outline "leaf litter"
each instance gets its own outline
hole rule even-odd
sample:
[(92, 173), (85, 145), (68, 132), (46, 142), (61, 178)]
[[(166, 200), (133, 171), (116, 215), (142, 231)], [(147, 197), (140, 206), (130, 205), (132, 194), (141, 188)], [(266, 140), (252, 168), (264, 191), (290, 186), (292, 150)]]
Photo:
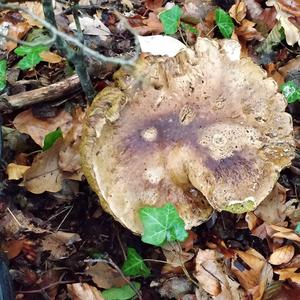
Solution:
[[(297, 299), (300, 281), (299, 234), (297, 227), (300, 221), (299, 202), (299, 144), (296, 137), (296, 156), (291, 168), (283, 171), (270, 196), (255, 211), (240, 215), (215, 212), (208, 221), (189, 232), (185, 232), (182, 222), (176, 217), (178, 224), (149, 225), (143, 239), (151, 244), (142, 243), (140, 237), (134, 235), (117, 223), (99, 207), (97, 200), (82, 177), (79, 149), (86, 104), (79, 93), (67, 100), (61, 98), (52, 108), (46, 107), (47, 113), (55, 112), (50, 117), (36, 112), (35, 107), (4, 116), (3, 141), (5, 165), (2, 169), (0, 190), (1, 236), (1, 248), (8, 256), (17, 294), (24, 299), (28, 299), (45, 291), (49, 299), (130, 299), (135, 296), (148, 298), (215, 299)], [(240, 41), (243, 56), (248, 56), (267, 70), (269, 75), (279, 82), (285, 82), (287, 93), (283, 91), (289, 103), (287, 110), (292, 114), (296, 133), (299, 126), (299, 96), (290, 93), (292, 86), (296, 94), (300, 83), (298, 71), (299, 37), (299, 6), (295, 5), (296, 1), (260, 1), (250, 0), (228, 1), (228, 8), (220, 1), (185, 0), (176, 5), (168, 1), (125, 1), (118, 3), (103, 4), (106, 8), (118, 10), (126, 17), (130, 25), (138, 31), (141, 41), (147, 41), (146, 49), (142, 44), (142, 51), (151, 54), (173, 56), (183, 48), (193, 44), (198, 36), (206, 37), (231, 38)], [(23, 89), (35, 89), (30, 80), (36, 80), (39, 86), (58, 81), (67, 76), (66, 58), (53, 47), (41, 52), (35, 66), (18, 73), (16, 83), (20, 82)], [(118, 22), (110, 12), (94, 9), (85, 11), (80, 20), (87, 40), (94, 36), (92, 41), (102, 47), (101, 40), (107, 40), (106, 53), (125, 53), (127, 48), (120, 50), (112, 39), (119, 33)], [(15, 38), (24, 39), (42, 25), (26, 15), (4, 10), (0, 16), (0, 32)], [(14, 58), (13, 50), (20, 45), (11, 41), (0, 44), (7, 56), (0, 80), (2, 93), (13, 93), (10, 77), (21, 58)], [(70, 14), (66, 19), (58, 5), (55, 12), (66, 22), (65, 30), (74, 30), (74, 20)], [(63, 132), (49, 144), (49, 148), (42, 152), (46, 136), (59, 129)], [(41, 4), (25, 2), (34, 12), (43, 18)], [(105, 79), (95, 76), (95, 83), (101, 87), (109, 84), (109, 75)], [(155, 231), (161, 233), (160, 239), (153, 241)], [(166, 38), (174, 39), (175, 46), (169, 42)], [(90, 6), (88, 2), (80, 1), (81, 5)], [(130, 39), (126, 35), (121, 38), (126, 42)]]

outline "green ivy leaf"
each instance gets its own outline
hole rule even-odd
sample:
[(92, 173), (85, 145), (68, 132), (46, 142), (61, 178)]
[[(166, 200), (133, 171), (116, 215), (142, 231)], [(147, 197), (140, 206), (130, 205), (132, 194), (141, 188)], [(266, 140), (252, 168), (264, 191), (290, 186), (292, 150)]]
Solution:
[(6, 87), (6, 83), (7, 69), (7, 61), (5, 60), (0, 60), (0, 92)]
[(137, 252), (134, 248), (128, 248), (127, 251), (127, 258), (122, 267), (122, 269), (123, 273), (127, 276), (142, 276), (146, 278), (147, 277), (151, 274), (150, 270), (146, 265), (143, 260), (143, 259)]
[(288, 81), (280, 86), (280, 89), (282, 93), (285, 97), (287, 99), (288, 103), (293, 103), (300, 100), (300, 89), (295, 82), (291, 81)]
[(21, 46), (15, 49), (14, 52), (19, 56), (23, 56), (23, 58), (19, 61), (17, 65), (21, 70), (25, 70), (30, 69), (34, 67), (42, 61), (41, 57), (38, 55), (42, 52), (49, 49), (49, 47), (47, 46), (40, 45), (32, 47), (26, 46)]
[(62, 132), (60, 128), (59, 128), (54, 131), (47, 134), (44, 139), (43, 147), (43, 151), (45, 151), (51, 148), (56, 141), (58, 139), (62, 137)]
[(165, 34), (170, 35), (175, 34), (177, 31), (179, 26), (180, 18), (183, 13), (181, 8), (177, 5), (176, 5), (169, 9), (163, 12), (159, 15), (159, 18), (163, 26), (164, 32)]
[(295, 233), (300, 234), (300, 222), (296, 225), (295, 232)]
[[(104, 299), (107, 300), (127, 300), (132, 298), (136, 295), (136, 291), (139, 291), (141, 286), (142, 285), (138, 282), (131, 282), (131, 285), (127, 284), (120, 288), (113, 288), (105, 290), (102, 292), (101, 292)], [(132, 285), (134, 288), (134, 289), (130, 286)]]
[(161, 246), (164, 242), (177, 241), (183, 241), (187, 238), (188, 234), (184, 227), (184, 221), (180, 217), (176, 209), (173, 204), (169, 203), (160, 208), (148, 207), (142, 208), (139, 212), (140, 217), (143, 224), (144, 230), (142, 237), (142, 241), (156, 246)]
[(215, 15), (216, 23), (220, 31), (225, 38), (231, 38), (232, 34), (234, 30), (234, 23), (232, 19), (228, 13), (222, 9), (221, 8), (217, 8), (215, 12)]
[(37, 52), (33, 52), (31, 53), (30, 53), (25, 56), (19, 61), (17, 65), (21, 70), (25, 70), (30, 69), (34, 67), (42, 61), (42, 59)]
[(49, 47), (41, 45), (36, 46), (32, 47), (26, 46), (21, 46), (15, 49), (14, 52), (19, 56), (24, 56), (33, 53), (40, 53), (46, 50), (48, 50)]

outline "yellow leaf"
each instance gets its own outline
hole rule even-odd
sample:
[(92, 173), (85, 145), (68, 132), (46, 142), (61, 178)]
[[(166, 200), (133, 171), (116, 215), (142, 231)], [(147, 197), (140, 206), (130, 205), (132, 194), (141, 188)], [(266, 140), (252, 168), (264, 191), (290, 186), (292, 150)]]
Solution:
[(50, 51), (44, 51), (39, 54), (39, 55), (42, 59), (44, 61), (50, 63), (60, 63), (62, 61), (62, 57), (57, 54)]
[(286, 245), (275, 250), (271, 255), (269, 259), (269, 263), (270, 263), (273, 265), (279, 265), (285, 263), (287, 263), (293, 258), (295, 250), (293, 246), (291, 245)]
[(11, 164), (8, 164), (6, 171), (9, 180), (17, 180), (23, 178), (24, 173), (30, 168), (30, 166), (18, 165), (14, 163), (9, 163)]

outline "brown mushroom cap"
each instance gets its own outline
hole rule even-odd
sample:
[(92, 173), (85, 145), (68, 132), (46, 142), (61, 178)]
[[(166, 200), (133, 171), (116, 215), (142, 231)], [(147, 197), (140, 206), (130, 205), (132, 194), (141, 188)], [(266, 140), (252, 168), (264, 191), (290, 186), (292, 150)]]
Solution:
[[(294, 154), (291, 116), (284, 112), (286, 103), (282, 95), (278, 93), (275, 81), (266, 77), (265, 72), (248, 58), (232, 61), (231, 56), (226, 47), (221, 47), (215, 40), (199, 39), (195, 47), (195, 51), (188, 50), (179, 54), (174, 58), (156, 57), (149, 57), (141, 61), (135, 71), (130, 73), (122, 69), (116, 76), (116, 86), (106, 88), (97, 96), (89, 110), (81, 152), (84, 171), (92, 187), (102, 199), (102, 205), (125, 226), (138, 233), (142, 231), (142, 226), (138, 216), (139, 209), (146, 206), (161, 206), (168, 202), (174, 203), (187, 228), (198, 225), (207, 219), (213, 209), (241, 212), (253, 209), (268, 196), (277, 180), (281, 169), (290, 164)], [(235, 48), (238, 43), (230, 41)]]

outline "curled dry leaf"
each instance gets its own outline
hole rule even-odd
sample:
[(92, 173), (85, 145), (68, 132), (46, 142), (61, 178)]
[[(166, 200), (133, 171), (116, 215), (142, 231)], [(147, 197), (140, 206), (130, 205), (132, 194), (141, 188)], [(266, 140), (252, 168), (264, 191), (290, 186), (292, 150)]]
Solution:
[(295, 249), (293, 245), (286, 245), (275, 250), (271, 255), (269, 259), (269, 263), (273, 265), (278, 265), (282, 264), (287, 263), (293, 258), (295, 251)]
[(165, 257), (168, 263), (172, 265), (172, 267), (174, 267), (183, 266), (185, 263), (193, 258), (195, 254), (183, 251), (182, 250), (180, 245), (176, 243), (167, 243), (162, 246), (162, 250)]
[(249, 230), (251, 231), (255, 228), (257, 227), (259, 221), (256, 215), (252, 212), (247, 212), (245, 217), (245, 221), (247, 222)]
[[(41, 19), (44, 19), (43, 7), (41, 2), (39, 1), (26, 1), (25, 3), (21, 3), (20, 6), (30, 11), (35, 15)], [(29, 15), (23, 12), (22, 13), (23, 16), (32, 27), (37, 27), (42, 28), (43, 26), (39, 21), (33, 18)]]
[(29, 166), (20, 165), (13, 163), (9, 163), (7, 166), (6, 171), (9, 180), (17, 180), (23, 178), (24, 173), (31, 167)]
[(85, 117), (85, 112), (79, 108), (75, 110), (72, 123), (72, 127), (66, 134), (64, 138), (64, 144), (62, 148), (59, 152), (59, 159), (58, 164), (61, 170), (67, 172), (73, 173), (76, 172), (80, 173), (81, 164), (80, 159), (80, 155), (79, 150), (82, 132), (82, 123)]
[(107, 263), (103, 261), (101, 261), (92, 266), (90, 266), (86, 271), (85, 269), (85, 274), (90, 275), (92, 278), (95, 284), (100, 288), (108, 289), (114, 287), (121, 287), (128, 283), (122, 276), (119, 271), (118, 271), (113, 268)]
[(289, 19), (289, 17), (292, 17), (290, 13), (285, 11), (283, 6), (281, 6), (279, 2), (276, 0), (269, 0), (265, 3), (269, 6), (274, 6), (276, 10), (277, 13), (276, 18), (284, 29), (285, 36), (286, 38), (286, 42), (291, 46), (298, 42), (299, 44), (300, 36), (300, 31)]
[(194, 275), (198, 281), (201, 287), (208, 293), (213, 296), (218, 297), (214, 299), (241, 299), (242, 291), (238, 288), (239, 284), (228, 276), (227, 273), (222, 255), (216, 251), (207, 249), (203, 250), (200, 249), (197, 255), (196, 260), (196, 271)]
[(13, 122), (14, 126), (19, 132), (28, 134), (39, 146), (43, 147), (44, 137), (49, 133), (56, 130), (59, 126), (64, 134), (71, 128), (72, 124), (72, 115), (62, 109), (55, 117), (51, 118), (45, 118), (41, 119), (34, 116), (31, 109), (28, 109), (18, 114), (15, 118)]
[(51, 257), (55, 259), (61, 259), (67, 257), (70, 253), (70, 249), (67, 248), (72, 245), (75, 242), (77, 242), (81, 240), (80, 236), (76, 233), (70, 233), (59, 231), (56, 232), (48, 235), (42, 240), (42, 244), (43, 250), (50, 251)]
[(245, 3), (244, 0), (239, 0), (233, 5), (232, 6), (229, 11), (230, 16), (239, 24), (240, 24), (242, 20), (246, 17), (247, 8)]
[(61, 190), (63, 180), (65, 179), (82, 180), (82, 175), (80, 170), (77, 172), (71, 173), (62, 171), (60, 167), (59, 168), (60, 151), (65, 148), (64, 140), (60, 137), (50, 149), (37, 155), (34, 160), (31, 167), (25, 173), (23, 177), (23, 181), (21, 184), (29, 191), (33, 193), (38, 194), (42, 193), (46, 191), (53, 192), (57, 192)]
[(300, 17), (300, 4), (299, 0), (279, 0), (277, 1), (281, 9), (286, 12), (294, 16)]
[(253, 22), (246, 19), (244, 19), (243, 21), (242, 19), (241, 25), (235, 29), (235, 32), (238, 37), (245, 40), (245, 41), (258, 40), (260, 41), (264, 39), (263, 38), (262, 34), (257, 31), (254, 27), (255, 27), (256, 23)]
[(100, 291), (96, 288), (86, 283), (76, 283), (74, 284), (68, 284), (67, 286), (68, 292), (72, 300), (104, 300), (104, 298), (102, 296)]
[[(27, 22), (23, 20), (23, 21), (18, 20), (18, 23), (14, 22), (6, 21), (2, 22), (0, 26), (0, 30), (2, 34), (16, 40), (22, 40), (22, 39), (27, 33), (31, 28), (31, 27)], [(1, 40), (1, 43), (0, 48), (9, 52), (16, 48), (17, 47), (17, 43), (13, 41), (9, 40), (10, 41), (5, 41), (3, 44)]]
[(294, 232), (294, 230), (289, 228), (281, 227), (283, 226), (270, 225), (269, 227), (273, 230), (268, 234), (273, 238), (278, 237), (276, 238), (281, 238), (298, 242), (300, 242), (300, 236)]
[(267, 262), (262, 255), (252, 248), (244, 252), (237, 250), (235, 251), (237, 255), (242, 261), (242, 263), (238, 260), (233, 260), (232, 262), (231, 269), (237, 278), (242, 287), (249, 293), (252, 295), (253, 299), (257, 300), (261, 299), (267, 284), (272, 281), (273, 274), (272, 267)]
[(148, 18), (144, 18), (138, 15), (136, 16), (128, 17), (128, 21), (131, 26), (139, 33), (137, 34), (144, 36), (144, 35), (155, 34), (159, 34), (163, 32), (163, 26), (159, 19), (157, 15), (153, 13), (149, 13), (149, 14)]
[(59, 55), (50, 51), (44, 51), (40, 53), (39, 52), (39, 56), (43, 59), (42, 60), (49, 63), (60, 63), (62, 61), (62, 57)]
[(289, 279), (294, 282), (300, 284), (300, 273), (296, 273), (296, 271), (299, 269), (297, 268), (286, 268), (284, 269), (276, 270), (273, 272), (279, 275), (279, 280), (283, 280), (282, 281)]
[(284, 220), (285, 222), (287, 208), (285, 204), (286, 202), (286, 195), (287, 189), (282, 186), (278, 183), (277, 182), (273, 190), (270, 194), (265, 201), (264, 201), (258, 206), (254, 212), (255, 215), (265, 222), (269, 224), (278, 225), (285, 225)]

